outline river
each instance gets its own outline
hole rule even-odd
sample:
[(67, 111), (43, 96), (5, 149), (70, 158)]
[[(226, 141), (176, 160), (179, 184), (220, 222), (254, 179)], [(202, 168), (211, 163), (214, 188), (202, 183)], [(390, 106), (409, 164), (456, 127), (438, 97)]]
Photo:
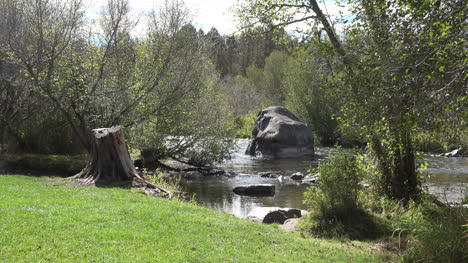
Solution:
[[(333, 148), (327, 148), (315, 147), (316, 153), (314, 158), (271, 160), (249, 156), (244, 154), (248, 144), (247, 138), (238, 141), (238, 148), (234, 153), (232, 159), (218, 165), (221, 169), (238, 173), (233, 177), (223, 176), (209, 176), (194, 180), (187, 180), (185, 190), (195, 196), (195, 200), (200, 204), (220, 212), (225, 212), (244, 219), (251, 210), (257, 207), (270, 206), (287, 207), (305, 209), (302, 200), (308, 185), (286, 178), (295, 172), (301, 172), (306, 173), (310, 168), (317, 167), (318, 163), (325, 160)], [(468, 158), (442, 157), (427, 154), (424, 159), (430, 165), (426, 171), (428, 175), (427, 181), (423, 185), (440, 199), (452, 202), (460, 202), (468, 190)], [(272, 197), (252, 197), (235, 195), (232, 191), (234, 187), (247, 184), (259, 184), (267, 183), (276, 185), (276, 194)], [(270, 172), (284, 176), (282, 182), (276, 178), (263, 178), (258, 174), (262, 172)]]

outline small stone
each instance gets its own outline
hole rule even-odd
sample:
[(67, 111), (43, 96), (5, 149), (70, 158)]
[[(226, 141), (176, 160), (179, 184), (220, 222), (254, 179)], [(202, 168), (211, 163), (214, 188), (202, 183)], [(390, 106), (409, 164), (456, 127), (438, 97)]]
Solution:
[(308, 175), (306, 176), (305, 176), (302, 182), (303, 184), (314, 185), (318, 185), (319, 183), (319, 176), (317, 175), (311, 175), (313, 176)]
[(289, 218), (291, 219), (287, 219), (281, 226), (282, 229), (288, 232), (293, 232), (297, 230), (297, 226), (299, 223), (300, 219), (298, 218)]
[(300, 172), (297, 172), (291, 175), (291, 179), (296, 180), (302, 180), (305, 176), (304, 174)]
[(262, 172), (258, 174), (263, 178), (278, 178), (279, 176), (279, 175), (271, 173), (272, 172)]
[(212, 169), (208, 171), (209, 172), (205, 174), (208, 176), (209, 176), (216, 175), (214, 176), (224, 175), (226, 172), (224, 170), (218, 169)]
[(260, 172), (259, 175), (264, 178), (269, 178), (269, 176), (273, 173), (269, 172)]
[(224, 175), (224, 176), (229, 177), (234, 177), (238, 175), (236, 172), (229, 171), (231, 172), (226, 172)]

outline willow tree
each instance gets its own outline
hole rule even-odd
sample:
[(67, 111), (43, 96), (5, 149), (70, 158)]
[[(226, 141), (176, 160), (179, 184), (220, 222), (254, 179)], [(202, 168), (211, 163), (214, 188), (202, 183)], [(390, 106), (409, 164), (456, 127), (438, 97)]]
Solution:
[[(462, 1), (356, 1), (357, 24), (349, 30), (349, 53), (354, 54), (360, 59), (355, 77), (348, 75), (348, 80), (355, 88), (355, 93), (348, 93), (350, 100), (345, 112), (348, 117), (348, 122), (363, 123), (362, 132), (366, 134), (377, 158), (381, 177), (381, 191), (391, 197), (399, 199), (413, 198), (418, 191), (418, 177), (416, 172), (415, 155), (413, 144), (413, 136), (416, 129), (422, 126), (436, 131), (441, 116), (449, 114), (460, 123), (467, 117), (462, 108), (466, 107), (467, 85), (467, 62), (462, 54), (466, 54), (466, 37), (463, 32), (467, 31), (466, 15), (468, 8)], [(456, 125), (450, 129), (457, 129)]]
[[(174, 104), (178, 104), (201, 86), (192, 84), (200, 70), (193, 70), (203, 64), (202, 47), (189, 39), (182, 29), (185, 24), (189, 23), (187, 10), (181, 1), (165, 1), (160, 9), (149, 12), (140, 22), (132, 16), (128, 0), (108, 0), (104, 6), (100, 16), (96, 21), (90, 21), (85, 17), (81, 0), (39, 0), (35, 1), (21, 0), (5, 0), (0, 3), (5, 11), (7, 23), (2, 24), (8, 40), (6, 45), (2, 47), (7, 60), (20, 68), (22, 77), (30, 83), (30, 91), (44, 96), (48, 103), (59, 110), (83, 146), (92, 156), (87, 168), (93, 172), (85, 171), (79, 175), (87, 182), (95, 182), (99, 180), (125, 180), (137, 177), (132, 167), (125, 167), (118, 163), (109, 165), (105, 162), (119, 162), (111, 152), (116, 149), (120, 149), (121, 145), (110, 145), (109, 142), (124, 142), (123, 138), (116, 140), (111, 139), (115, 126), (131, 127), (156, 117), (163, 119), (172, 114)], [(109, 128), (107, 145), (108, 157), (95, 155), (104, 154), (99, 148), (104, 138), (97, 135), (95, 128)], [(137, 28), (139, 22), (144, 24)], [(112, 169), (122, 170), (117, 172)]]
[(418, 179), (416, 171), (415, 154), (412, 144), (412, 133), (418, 125), (432, 125), (435, 121), (434, 115), (443, 114), (448, 111), (459, 114), (461, 123), (466, 116), (461, 109), (466, 108), (467, 63), (465, 58), (467, 25), (466, 21), (467, 5), (460, 0), (438, 1), (388, 1), (384, 0), (366, 1), (352, 1), (356, 17), (353, 27), (339, 38), (328, 18), (322, 11), (316, 1), (280, 0), (267, 1), (252, 0), (244, 2), (239, 10), (247, 10), (246, 14), (240, 14), (246, 27), (263, 23), (273, 29), (300, 22), (309, 24), (312, 36), (322, 36), (319, 32), (325, 31), (328, 38), (325, 44), (331, 46), (342, 61), (335, 67), (344, 73), (346, 85), (339, 90), (343, 96), (342, 111), (343, 125), (358, 127), (370, 144), (377, 159), (380, 173), (379, 182), (379, 190), (391, 198), (407, 200), (416, 196), (418, 192)]

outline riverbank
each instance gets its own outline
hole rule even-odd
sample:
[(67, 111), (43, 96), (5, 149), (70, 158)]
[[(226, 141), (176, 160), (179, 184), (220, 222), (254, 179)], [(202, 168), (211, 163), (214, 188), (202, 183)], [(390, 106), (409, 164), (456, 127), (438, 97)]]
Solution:
[(342, 242), (303, 237), (296, 233), (288, 233), (282, 230), (276, 225), (264, 225), (240, 219), (224, 213), (217, 213), (207, 208), (174, 200), (152, 197), (133, 191), (116, 187), (96, 188), (68, 187), (62, 179), (46, 177), (34, 177), (14, 175), (0, 175), (0, 257), (3, 262), (36, 262), (40, 261), (63, 262), (75, 261), (122, 262), (369, 262), (391, 261), (395, 256), (374, 249), (372, 244), (360, 242)]

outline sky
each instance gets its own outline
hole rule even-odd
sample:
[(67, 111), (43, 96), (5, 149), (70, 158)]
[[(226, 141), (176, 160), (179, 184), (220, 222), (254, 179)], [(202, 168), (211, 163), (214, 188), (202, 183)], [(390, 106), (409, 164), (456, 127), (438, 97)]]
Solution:
[[(191, 12), (192, 20), (192, 24), (197, 28), (207, 32), (214, 26), (222, 35), (227, 34), (232, 34), (236, 32), (238, 22), (231, 10), (238, 0), (185, 0), (185, 3)], [(160, 6), (164, 0), (129, 0), (134, 15), (139, 15), (150, 10), (154, 7)], [(332, 0), (328, 0), (320, 1), (323, 12), (327, 11), (331, 17), (337, 17), (340, 10), (345, 14), (349, 13), (348, 8), (346, 7), (340, 7)], [(96, 17), (104, 4), (107, 0), (88, 0), (87, 16), (91, 18)]]

